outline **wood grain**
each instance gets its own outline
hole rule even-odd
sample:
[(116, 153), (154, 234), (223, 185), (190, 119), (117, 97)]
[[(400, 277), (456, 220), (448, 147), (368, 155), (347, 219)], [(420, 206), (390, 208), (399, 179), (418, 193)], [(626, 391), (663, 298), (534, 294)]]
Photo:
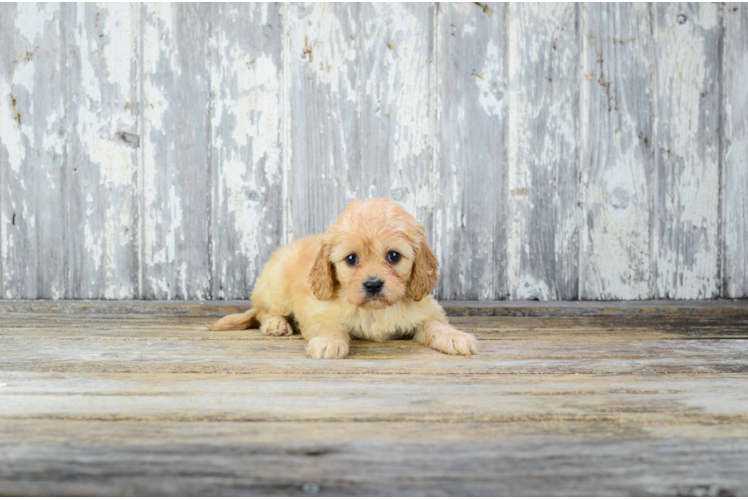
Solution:
[(70, 282), (66, 296), (95, 299), (125, 299), (138, 295), (138, 267), (139, 217), (138, 166), (140, 162), (139, 63), (140, 6), (128, 4), (79, 4), (66, 7), (66, 25), (69, 92), (68, 105), (69, 146), (66, 160), (69, 178), (69, 218), (76, 223), (70, 230), (69, 252)]
[(689, 299), (714, 298), (720, 293), (718, 224), (719, 218), (719, 113), (715, 112), (719, 105), (720, 43), (721, 36), (720, 9), (716, 4), (656, 4), (654, 8), (655, 74), (656, 82), (655, 95), (657, 110), (655, 154), (654, 227), (654, 253), (656, 272), (656, 298)]
[(293, 238), (326, 231), (349, 202), (359, 198), (390, 197), (400, 202), (422, 221), (431, 234), (432, 199), (430, 195), (433, 145), (430, 65), (432, 53), (433, 6), (427, 4), (315, 5), (289, 6), (291, 41), (291, 94), (293, 147), (290, 230)]
[(284, 27), (279, 4), (216, 4), (211, 9), (212, 20), (210, 41), (211, 129), (210, 134), (213, 195), (213, 210), (210, 243), (212, 247), (212, 297), (219, 299), (247, 299), (265, 262), (274, 250), (282, 244), (283, 226), (282, 200), (284, 179), (282, 167), (284, 147), (281, 85), (283, 81), (282, 40)]
[(434, 83), (434, 4), (423, 3), (360, 4), (358, 24), (363, 28), (359, 34), (359, 52), (362, 56), (359, 89), (361, 108), (361, 125), (359, 142), (361, 169), (358, 193), (361, 198), (390, 198), (399, 202), (426, 227), (428, 239), (433, 242), (433, 215), (439, 192), (435, 168), (433, 161), (435, 133), (433, 93)]
[[(741, 496), (747, 491), (744, 476), (745, 438), (726, 438), (710, 440), (669, 438), (630, 441), (573, 439), (545, 442), (501, 441), (412, 444), (364, 442), (296, 445), (290, 443), (174, 446), (167, 443), (157, 447), (118, 443), (71, 445), (53, 443), (35, 446), (19, 445), (4, 447), (4, 452), (16, 460), (0, 473), (0, 491), (17, 494), (40, 495), (53, 491), (59, 494), (98, 495), (260, 495), (301, 496), (320, 495), (369, 496), (432, 495), (437, 496), (548, 495)], [(429, 426), (425, 429), (435, 435), (440, 429)], [(364, 435), (367, 428), (360, 425), (357, 431)], [(288, 433), (287, 426), (278, 430), (281, 435)], [(189, 434), (190, 427), (177, 433)]]
[(722, 74), (724, 79), (723, 138), (723, 153), (722, 231), (724, 235), (724, 292), (725, 297), (740, 298), (748, 297), (748, 224), (748, 151), (748, 94), (744, 84), (748, 79), (748, 8), (744, 5), (730, 3), (725, 5), (724, 18), (725, 31)]
[(326, 230), (351, 199), (385, 196), (397, 200), (422, 221), (441, 264), (437, 297), (462, 300), (605, 300), (746, 298), (748, 293), (746, 173), (745, 36), (745, 10), (737, 4), (453, 4), (134, 5), (96, 4), (81, 6), (51, 3), (3, 5), (0, 67), (0, 298), (181, 299), (245, 299), (271, 251), (294, 238)]
[(581, 181), (584, 215), (581, 243), (580, 296), (584, 299), (645, 299), (650, 297), (652, 288), (650, 231), (652, 220), (652, 174), (653, 142), (651, 125), (653, 116), (652, 60), (652, 32), (649, 6), (645, 4), (582, 4), (581, 8), (583, 55), (581, 150)]
[(2, 5), (0, 37), (3, 49), (0, 56), (0, 165), (2, 220), (2, 241), (0, 245), (3, 279), (2, 298), (30, 297), (58, 299), (71, 296), (67, 248), (69, 240), (67, 193), (71, 168), (66, 161), (69, 137), (66, 112), (67, 88), (66, 41), (63, 19), (66, 7), (56, 4), (19, 3)]
[(578, 273), (579, 247), (577, 142), (579, 71), (579, 48), (577, 8), (574, 4), (560, 3), (556, 4), (510, 4), (508, 12), (508, 78), (509, 82), (508, 191), (507, 281), (510, 299), (568, 300), (578, 298)]
[(151, 299), (211, 298), (212, 285), (210, 244), (212, 199), (210, 149), (212, 143), (209, 108), (210, 70), (208, 50), (210, 6), (193, 4), (144, 4), (143, 8), (142, 113), (143, 126), (142, 167), (142, 278), (141, 297)]
[[(528, 301), (439, 301), (449, 316), (473, 316), (540, 317), (544, 318), (573, 317), (618, 316), (647, 318), (682, 318), (747, 317), (746, 301), (726, 300), (681, 301), (658, 300), (654, 301), (566, 301), (550, 302)], [(133, 315), (147, 315), (173, 317), (188, 316), (217, 318), (229, 314), (244, 312), (252, 307), (250, 301), (128, 301), (105, 302), (99, 301), (72, 301), (2, 300), (0, 304), (0, 313), (63, 313), (67, 315), (112, 314), (127, 314), (129, 320), (133, 320)]]
[[(581, 306), (569, 306), (567, 317), (450, 317), (456, 327), (476, 333), (484, 352), (467, 359), (443, 355), (409, 341), (354, 342), (349, 359), (324, 362), (305, 358), (303, 339), (267, 337), (258, 331), (210, 332), (203, 328), (210, 306), (155, 303), (151, 312), (122, 309), (127, 302), (91, 302), (97, 309), (70, 314), (69, 305), (35, 301), (37, 310), (21, 309), (26, 302), (10, 301), (18, 307), (0, 315), (0, 397), (0, 494), (204, 494), (493, 495), (497, 494), (746, 495), (748, 488), (744, 468), (748, 438), (748, 315), (708, 315), (578, 316)], [(188, 308), (205, 315), (184, 315), (176, 310)], [(724, 301), (745, 313), (747, 304)], [(713, 302), (678, 306), (705, 309)]]
[(435, 211), (437, 255), (440, 259), (442, 278), (436, 295), (446, 299), (491, 300), (506, 298), (506, 177), (507, 171), (505, 138), (507, 126), (506, 26), (506, 6), (501, 4), (487, 4), (490, 12), (472, 4), (440, 4), (439, 15), (440, 84), (442, 109), (440, 153), (443, 202)]
[(357, 57), (361, 49), (360, 4), (293, 4), (287, 6), (290, 40), (289, 58), (292, 153), (288, 183), (288, 234), (291, 239), (323, 232), (333, 223), (349, 202), (365, 196), (359, 189), (361, 182), (361, 114), (362, 58)]

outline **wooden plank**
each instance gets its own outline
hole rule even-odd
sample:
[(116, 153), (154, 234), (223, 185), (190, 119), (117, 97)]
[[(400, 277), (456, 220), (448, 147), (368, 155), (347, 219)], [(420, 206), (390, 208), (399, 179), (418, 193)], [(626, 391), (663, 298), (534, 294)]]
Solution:
[(0, 39), (3, 49), (0, 53), (0, 179), (2, 208), (0, 254), (2, 262), (2, 298), (61, 298), (70, 296), (67, 253), (68, 239), (67, 228), (68, 206), (67, 201), (68, 173), (66, 165), (67, 141), (66, 93), (67, 77), (65, 32), (63, 26), (64, 7), (54, 3), (21, 3), (3, 5), (0, 15)]
[(652, 44), (650, 7), (646, 4), (590, 4), (581, 4), (583, 71), (581, 104), (582, 110), (581, 133), (581, 184), (585, 222), (582, 226), (580, 285), (580, 298), (601, 300), (622, 299), (645, 299), (650, 297), (652, 282), (650, 269), (652, 263), (650, 241), (652, 185), (652, 141), (653, 97), (651, 56)]
[(108, 299), (130, 299), (138, 295), (138, 240), (139, 232), (137, 174), (140, 148), (138, 71), (139, 63), (140, 6), (124, 4), (76, 4), (68, 7), (66, 25), (69, 48), (68, 57), (70, 99), (67, 112), (70, 129), (68, 157), (70, 221), (78, 221), (70, 227), (69, 259), (71, 278), (66, 294), (70, 297)]
[(210, 152), (211, 134), (209, 106), (210, 74), (208, 47), (210, 6), (193, 4), (145, 4), (143, 8), (143, 29), (142, 92), (143, 103), (142, 214), (142, 298), (175, 299), (210, 298), (212, 293), (210, 238), (211, 233), (212, 183)]
[(400, 203), (426, 227), (429, 241), (433, 241), (432, 233), (434, 205), (441, 197), (433, 168), (434, 130), (433, 116), (434, 110), (433, 99), (434, 5), (427, 3), (364, 3), (359, 6), (358, 23), (361, 27), (358, 51), (361, 57), (359, 89), (361, 113), (360, 148), (361, 173), (357, 192), (361, 198), (390, 198)]
[[(408, 341), (354, 342), (350, 359), (325, 362), (306, 359), (302, 339), (263, 336), (259, 331), (211, 332), (200, 329), (203, 317), (121, 313), (68, 314), (62, 308), (54, 312), (6, 312), (0, 316), (0, 421), (0, 494), (324, 494), (575, 495), (740, 495), (748, 492), (744, 463), (748, 458), (748, 382), (746, 318), (717, 316), (507, 318), (453, 317), (455, 325), (479, 336), (484, 353), (468, 359), (443, 355)], [(732, 331), (741, 337), (715, 339)]]
[(496, 441), (404, 444), (396, 442), (373, 442), (362, 439), (354, 443), (322, 442), (263, 444), (180, 445), (165, 438), (158, 446), (145, 446), (129, 442), (108, 445), (55, 443), (35, 446), (21, 444), (2, 448), (2, 452), (13, 460), (0, 470), (0, 493), (15, 495), (67, 494), (72, 495), (252, 495), (435, 496), (556, 496), (743, 496), (748, 490), (745, 477), (746, 439), (684, 439), (592, 440), (579, 438), (559, 441)]
[(655, 77), (656, 120), (654, 214), (654, 257), (656, 261), (656, 298), (684, 299), (716, 298), (720, 293), (718, 224), (719, 220), (719, 147), (720, 41), (721, 37), (720, 8), (717, 4), (682, 4), (671, 3), (654, 5)]
[(289, 56), (292, 153), (287, 188), (290, 211), (287, 215), (287, 238), (292, 239), (326, 231), (350, 201), (365, 196), (359, 190), (361, 179), (361, 81), (361, 43), (358, 4), (294, 4), (287, 6), (290, 42)]
[[(531, 337), (522, 337), (523, 333), (542, 336), (544, 342), (578, 338), (585, 341), (607, 342), (622, 338), (626, 340), (687, 340), (734, 336), (738, 338), (748, 336), (745, 317), (613, 317), (549, 317), (543, 318), (521, 317), (479, 317), (451, 317), (450, 322), (456, 327), (475, 334), (480, 339), (534, 342)], [(94, 314), (61, 317), (59, 313), (36, 313), (5, 313), (0, 323), (3, 339), (21, 335), (29, 342), (35, 338), (56, 341), (98, 338), (133, 340), (147, 339), (160, 340), (228, 341), (271, 342), (273, 338), (260, 335), (254, 330), (230, 332), (209, 332), (203, 326), (210, 317), (133, 315), (117, 314)]]
[(433, 136), (431, 92), (432, 78), (429, 68), (432, 56), (433, 6), (413, 4), (361, 5), (310, 4), (288, 6), (291, 38), (291, 92), (293, 151), (289, 190), (290, 196), (289, 237), (293, 238), (326, 231), (351, 200), (379, 197), (389, 197), (401, 203), (426, 226), (429, 237), (432, 233), (431, 191)]
[(722, 234), (724, 235), (724, 296), (734, 298), (748, 298), (748, 223), (748, 143), (748, 94), (744, 85), (748, 78), (748, 7), (735, 3), (730, 3), (725, 6), (724, 21), (725, 26), (723, 56), (723, 83), (724, 107), (722, 112), (723, 150)]
[(313, 362), (305, 357), (305, 341), (298, 336), (272, 339), (255, 330), (240, 332), (206, 332), (203, 318), (184, 318), (179, 322), (167, 317), (145, 317), (128, 321), (125, 316), (63, 317), (59, 315), (11, 314), (3, 322), (1, 370), (7, 372), (124, 373), (201, 373), (272, 374), (290, 377), (329, 374), (332, 366), (336, 374), (359, 375), (453, 375), (548, 374), (554, 376), (569, 374), (609, 375), (613, 374), (652, 375), (721, 373), (740, 374), (746, 370), (746, 333), (748, 326), (745, 318), (694, 320), (690, 318), (655, 321), (636, 318), (571, 318), (567, 319), (501, 318), (456, 318), (455, 326), (475, 333), (481, 342), (482, 354), (471, 358), (447, 356), (409, 341), (392, 341), (381, 344), (355, 340), (348, 359), (343, 362)]
[(503, 423), (526, 422), (534, 428), (541, 422), (593, 422), (643, 428), (650, 424), (662, 426), (735, 425), (748, 432), (748, 378), (743, 375), (651, 375), (634, 377), (619, 374), (605, 377), (586, 375), (486, 375), (466, 380), (459, 377), (427, 376), (417, 382), (383, 374), (372, 384), (371, 375), (353, 375), (344, 379), (337, 374), (322, 374), (305, 378), (302, 390), (299, 379), (267, 374), (162, 374), (40, 373), (4, 372), (2, 393), (5, 404), (0, 410), (1, 421), (17, 420), (195, 422), (344, 422)]
[(579, 43), (577, 29), (577, 8), (574, 4), (510, 4), (508, 12), (508, 79), (509, 83), (508, 180), (507, 218), (510, 222), (507, 239), (507, 275), (509, 299), (565, 300), (578, 299), (578, 263), (579, 257), (577, 143), (577, 129), (579, 74)]
[[(459, 329), (475, 334), (478, 339), (531, 342), (536, 341), (533, 336), (538, 335), (545, 341), (590, 342), (639, 341), (711, 339), (739, 339), (748, 337), (748, 317), (718, 314), (713, 311), (703, 311), (695, 316), (664, 315), (611, 317), (607, 316), (577, 317), (521, 317), (461, 316), (451, 318), (450, 323)], [(22, 335), (27, 343), (35, 339), (50, 339), (54, 341), (96, 339), (140, 340), (144, 339), (178, 341), (238, 341), (272, 343), (274, 338), (257, 335), (257, 331), (209, 332), (203, 326), (214, 319), (209, 316), (186, 315), (182, 316), (124, 312), (109, 314), (90, 312), (84, 315), (66, 314), (58, 312), (4, 313), (0, 323), (0, 337), (7, 338)]]
[[(626, 421), (618, 417), (581, 420), (558, 419), (519, 419), (498, 424), (494, 422), (370, 422), (365, 421), (349, 422), (280, 422), (208, 420), (174, 421), (152, 419), (130, 420), (78, 420), (39, 417), (30, 419), (0, 418), (0, 446), (43, 445), (75, 442), (85, 445), (102, 445), (107, 447), (132, 441), (135, 435), (140, 446), (153, 446), (164, 445), (164, 435), (169, 434), (171, 442), (186, 445), (217, 445), (224, 448), (226, 441), (240, 445), (279, 444), (285, 442), (289, 451), (306, 452), (337, 449), (335, 445), (361, 441), (364, 436), (368, 442), (397, 442), (401, 444), (462, 442), (472, 444), (479, 442), (508, 442), (531, 439), (540, 441), (569, 443), (581, 438), (587, 441), (633, 438), (665, 439), (677, 437), (682, 439), (695, 440), (748, 437), (748, 426), (737, 423), (712, 423), (708, 425), (686, 425), (673, 428), (671, 419), (660, 420), (659, 415), (642, 419), (642, 413), (626, 413)], [(548, 395), (540, 392), (535, 397), (544, 398)]]
[[(527, 301), (441, 301), (440, 303), (449, 316), (504, 316), (527, 317), (582, 317), (597, 316), (658, 317), (693, 317), (704, 318), (748, 316), (748, 301), (722, 300), (688, 301), (651, 300), (647, 301), (567, 301), (549, 302)], [(126, 300), (113, 302), (93, 301), (56, 301), (4, 300), (0, 303), (0, 313), (24, 312), (47, 313), (62, 313), (69, 315), (114, 314), (200, 317), (215, 318), (229, 314), (243, 312), (251, 308), (251, 301), (132, 301)], [(128, 317), (130, 321), (136, 318)]]
[[(248, 344), (246, 340), (206, 341), (191, 346), (187, 341), (153, 340), (146, 336), (138, 342), (118, 343), (117, 348), (87, 339), (93, 346), (89, 349), (81, 348), (81, 340), (49, 341), (18, 342), (3, 338), (3, 345), (18, 358), (0, 363), (0, 370), (17, 372), (60, 373), (152, 374), (155, 381), (160, 376), (190, 373), (223, 374), (264, 374), (290, 378), (304, 378), (329, 373), (332, 368), (339, 376), (387, 375), (413, 377), (440, 376), (494, 376), (547, 374), (551, 376), (576, 375), (610, 376), (618, 374), (640, 376), (648, 374), (677, 375), (700, 373), (734, 375), (747, 372), (745, 337), (736, 340), (721, 339), (717, 350), (714, 340), (694, 340), (688, 349), (679, 348), (678, 341), (639, 341), (623, 343), (603, 343), (595, 352), (581, 353), (584, 347), (577, 347), (578, 351), (551, 356), (522, 356), (498, 341), (481, 340), (482, 354), (471, 359), (447, 358), (411, 341), (392, 341), (387, 344), (370, 344), (355, 340), (345, 362), (332, 365), (326, 362), (314, 363), (305, 356), (306, 342), (296, 336), (282, 345), (263, 341)], [(19, 357), (38, 344), (40, 355), (24, 359)], [(536, 347), (561, 349), (563, 342), (552, 342)], [(646, 354), (626, 355), (626, 349), (636, 349)], [(520, 346), (526, 351), (532, 347)], [(80, 352), (71, 350), (75, 346)]]
[(506, 297), (506, 222), (504, 201), (506, 197), (506, 146), (504, 140), (507, 120), (505, 58), (506, 50), (505, 5), (492, 3), (485, 9), (471, 3), (439, 5), (439, 49), (441, 53), (439, 72), (442, 108), (440, 154), (441, 193), (437, 193), (436, 223), (437, 247), (442, 277), (437, 292), (438, 296), (446, 299), (493, 300)]
[(283, 26), (279, 4), (217, 4), (212, 7), (212, 22), (210, 46), (211, 62), (211, 157), (213, 172), (215, 222), (212, 227), (213, 269), (212, 297), (223, 299), (247, 299), (265, 261), (282, 242), (283, 230), (282, 194), (283, 184), (282, 162), (283, 158), (282, 98), (283, 66), (281, 58)]

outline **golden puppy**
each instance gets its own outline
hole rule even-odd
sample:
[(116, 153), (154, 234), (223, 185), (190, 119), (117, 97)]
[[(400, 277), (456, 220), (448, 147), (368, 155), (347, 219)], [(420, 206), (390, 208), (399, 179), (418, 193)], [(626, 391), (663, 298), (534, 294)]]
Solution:
[(478, 353), (478, 345), (474, 336), (457, 330), (448, 324), (443, 309), (429, 294), (436, 287), (438, 262), (427, 243), (424, 227), (399, 205), (386, 199), (363, 201), (357, 200), (349, 204), (336, 223), (325, 234), (306, 237), (276, 251), (267, 262), (251, 296), (252, 308), (245, 313), (226, 316), (211, 326), (210, 330), (240, 330), (258, 326), (267, 335), (293, 335), (291, 321), (295, 319), (303, 337), (308, 340), (307, 353), (312, 359), (343, 358), (348, 354), (351, 337), (382, 342), (390, 338), (409, 338), (444, 353), (469, 355)]

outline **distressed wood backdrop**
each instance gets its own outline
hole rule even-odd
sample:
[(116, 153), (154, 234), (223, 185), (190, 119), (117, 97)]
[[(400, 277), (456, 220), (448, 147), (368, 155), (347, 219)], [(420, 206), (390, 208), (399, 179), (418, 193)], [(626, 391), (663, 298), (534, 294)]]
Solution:
[(740, 4), (129, 4), (48, 4), (0, 5), (0, 269), (3, 298), (228, 299), (247, 297), (264, 261), (276, 247), (296, 237), (324, 230), (351, 199), (383, 196), (398, 200), (424, 223), (442, 266), (438, 297), (452, 299), (611, 299), (747, 297), (748, 283), (748, 7)]

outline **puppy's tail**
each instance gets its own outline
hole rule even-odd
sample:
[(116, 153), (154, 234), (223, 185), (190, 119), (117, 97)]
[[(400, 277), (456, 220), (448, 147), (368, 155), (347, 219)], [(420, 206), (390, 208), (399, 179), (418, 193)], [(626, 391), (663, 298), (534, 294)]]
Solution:
[(225, 317), (208, 326), (208, 330), (213, 331), (232, 331), (245, 330), (258, 325), (256, 318), (258, 313), (257, 309), (253, 308), (244, 313), (232, 314)]

